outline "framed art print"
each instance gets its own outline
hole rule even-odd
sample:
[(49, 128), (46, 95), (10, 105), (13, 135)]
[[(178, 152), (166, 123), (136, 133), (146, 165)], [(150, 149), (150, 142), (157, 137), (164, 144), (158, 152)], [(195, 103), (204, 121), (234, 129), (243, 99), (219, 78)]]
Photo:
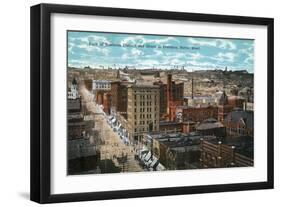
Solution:
[(246, 190), (273, 188), (273, 19), (269, 18), (234, 16), (126, 9), (46, 4), (31, 6), (31, 200), (44, 203), (126, 198)]

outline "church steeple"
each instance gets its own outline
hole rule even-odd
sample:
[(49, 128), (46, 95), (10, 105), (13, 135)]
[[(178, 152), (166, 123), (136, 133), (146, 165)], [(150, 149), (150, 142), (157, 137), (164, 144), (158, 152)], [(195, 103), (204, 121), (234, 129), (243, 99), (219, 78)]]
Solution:
[(73, 78), (72, 83), (72, 85), (77, 85), (77, 82), (75, 78)]

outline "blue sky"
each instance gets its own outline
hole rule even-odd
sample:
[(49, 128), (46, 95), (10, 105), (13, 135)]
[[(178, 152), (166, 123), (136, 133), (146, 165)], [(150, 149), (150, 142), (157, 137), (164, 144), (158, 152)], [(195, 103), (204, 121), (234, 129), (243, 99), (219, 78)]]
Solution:
[(95, 68), (109, 67), (114, 68), (122, 68), (126, 66), (139, 69), (148, 68), (160, 68), (164, 69), (181, 68), (183, 67), (189, 71), (193, 70), (216, 69), (223, 69), (226, 67), (230, 70), (246, 70), (253, 73), (254, 69), (254, 40), (229, 39), (211, 38), (172, 36), (133, 34), (112, 33), (92, 32), (84, 32), (68, 31), (68, 66), (81, 68), (88, 66)]

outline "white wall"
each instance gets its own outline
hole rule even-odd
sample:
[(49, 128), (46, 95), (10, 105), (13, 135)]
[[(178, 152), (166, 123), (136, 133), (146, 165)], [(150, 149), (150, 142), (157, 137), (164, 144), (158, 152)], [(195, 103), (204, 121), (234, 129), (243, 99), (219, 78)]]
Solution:
[[(40, 2), (77, 4), (99, 6), (122, 7), (144, 9), (166, 10), (192, 12), (225, 14), (251, 16), (275, 17), (275, 46), (280, 45), (281, 29), (281, 19), (280, 6), (277, 1), (256, 1), (234, 0), (230, 1), (220, 0), (197, 0), (185, 1), (175, 0), (165, 1), (141, 0), (137, 1), (127, 0), (99, 0), (95, 1), (91, 0), (47, 1), (10, 1), (1, 1), (1, 22), (0, 43), (1, 63), (0, 68), (1, 74), (0, 78), (1, 90), (1, 124), (0, 161), (1, 165), (0, 176), (0, 206), (35, 206), (36, 204), (28, 200), (29, 194), (29, 101), (29, 7)], [(275, 158), (276, 162), (275, 175), (275, 190), (266, 190), (239, 192), (205, 194), (164, 197), (145, 198), (92, 202), (55, 204), (54, 206), (90, 206), (94, 205), (99, 206), (149, 206), (153, 205), (160, 206), (190, 205), (202, 206), (207, 205), (226, 206), (265, 206), (281, 202), (280, 175), (280, 150), (278, 150), (281, 143), (279, 137), (281, 132), (280, 123), (280, 96), (281, 82), (276, 78), (281, 76), (280, 68), (281, 60), (276, 57), (280, 57), (280, 48), (275, 48), (275, 149)]]

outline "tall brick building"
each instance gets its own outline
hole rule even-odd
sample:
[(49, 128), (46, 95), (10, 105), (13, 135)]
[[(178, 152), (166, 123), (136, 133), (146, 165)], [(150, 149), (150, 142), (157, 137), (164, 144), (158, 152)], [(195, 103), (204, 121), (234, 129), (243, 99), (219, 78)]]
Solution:
[(229, 113), (233, 110), (233, 106), (229, 104), (228, 97), (225, 92), (224, 90), (223, 93), (221, 97), (220, 98), (218, 105), (218, 121), (223, 122), (228, 113)]
[(218, 107), (214, 106), (195, 107), (185, 106), (180, 106), (176, 107), (176, 114), (181, 114), (182, 120), (184, 122), (186, 121), (201, 122), (209, 118), (215, 118), (215, 120), (218, 116)]
[(156, 82), (152, 83), (159, 86), (160, 96), (160, 119), (164, 120), (164, 119), (168, 118), (168, 120), (173, 121), (175, 120), (175, 107), (181, 105), (183, 105), (184, 85), (183, 83), (176, 83), (176, 82), (172, 80), (172, 74), (168, 74), (167, 77), (167, 82), (166, 84), (161, 81)]
[(129, 137), (134, 143), (141, 142), (143, 138), (143, 134), (147, 132), (159, 131), (159, 114), (160, 110), (159, 105), (160, 101), (159, 86), (147, 85), (132, 85), (128, 87), (128, 109), (127, 107), (128, 121), (127, 130), (129, 134)]
[(252, 166), (254, 165), (254, 161), (252, 157), (248, 157), (240, 153), (236, 152), (236, 147), (233, 145), (224, 144), (221, 142), (212, 141), (208, 141), (201, 139), (200, 147), (201, 155), (200, 160), (202, 169), (203, 168), (210, 168), (231, 167), (243, 167)]
[(111, 83), (111, 105), (112, 109), (114, 112), (118, 112), (124, 116), (125, 118), (127, 115), (127, 107), (128, 91), (127, 87), (129, 83), (128, 82), (120, 81), (116, 81)]

